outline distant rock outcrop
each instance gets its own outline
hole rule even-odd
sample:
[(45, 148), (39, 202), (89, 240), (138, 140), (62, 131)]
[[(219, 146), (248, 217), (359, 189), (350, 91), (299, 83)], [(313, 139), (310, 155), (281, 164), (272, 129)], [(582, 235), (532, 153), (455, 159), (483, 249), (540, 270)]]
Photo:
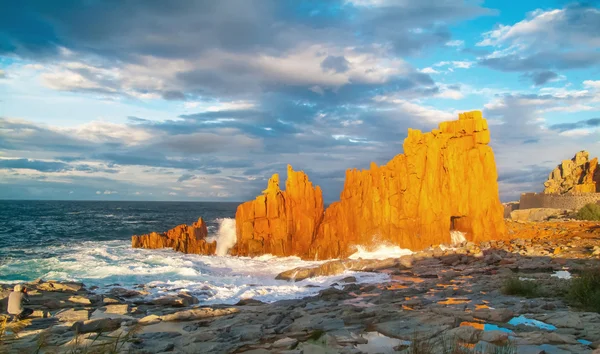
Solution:
[(208, 255), (215, 254), (216, 248), (216, 241), (211, 242), (207, 242), (208, 231), (207, 226), (203, 219), (199, 218), (197, 222), (191, 225), (179, 225), (168, 231), (160, 234), (155, 232), (138, 236), (132, 236), (132, 248), (139, 248), (157, 249), (162, 248), (172, 248), (176, 251), (194, 254), (206, 254)]
[[(496, 168), (492, 149), (488, 145), (490, 138), (487, 122), (478, 110), (461, 114), (458, 120), (440, 123), (439, 128), (427, 133), (410, 129), (404, 143), (404, 154), (398, 155), (385, 165), (377, 166), (374, 162), (368, 170), (348, 170), (340, 200), (324, 210), (321, 188), (313, 185), (303, 172), (294, 170), (289, 165), (285, 191), (280, 190), (278, 174), (273, 175), (262, 195), (239, 206), (236, 215), (237, 243), (230, 251), (231, 255), (250, 256), (269, 254), (280, 256), (298, 256), (305, 259), (326, 259), (347, 257), (354, 252), (356, 246), (372, 247), (385, 243), (415, 250), (422, 249), (434, 244), (451, 243), (450, 231), (463, 231), (466, 240), (475, 242), (503, 238), (505, 231), (503, 216), (504, 209), (499, 199)], [(194, 247), (182, 247), (189, 253), (214, 254), (214, 246), (205, 242), (205, 235), (199, 238), (187, 228), (174, 233), (177, 228), (162, 235), (152, 234), (133, 239), (133, 246), (153, 248), (164, 247), (183, 248), (176, 246), (181, 238), (195, 241)]]
[(595, 193), (600, 192), (600, 172), (597, 167), (598, 165), (598, 159), (596, 158), (589, 160), (589, 153), (586, 151), (581, 151), (576, 153), (573, 159), (569, 160), (565, 160), (552, 171), (544, 185), (544, 194), (566, 194)]

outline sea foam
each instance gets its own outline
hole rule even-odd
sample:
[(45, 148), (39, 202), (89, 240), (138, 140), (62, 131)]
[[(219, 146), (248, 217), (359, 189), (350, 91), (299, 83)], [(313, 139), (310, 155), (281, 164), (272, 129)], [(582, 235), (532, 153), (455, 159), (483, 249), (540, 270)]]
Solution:
[[(143, 284), (149, 293), (148, 298), (154, 298), (187, 290), (206, 304), (233, 304), (244, 298), (253, 298), (267, 302), (312, 296), (349, 275), (354, 275), (359, 283), (376, 283), (390, 280), (388, 275), (379, 273), (349, 272), (335, 276), (310, 278), (299, 282), (291, 282), (275, 279), (276, 275), (286, 270), (298, 267), (314, 266), (323, 263), (319, 261), (304, 261), (297, 257), (276, 257), (268, 254), (258, 257), (207, 256), (179, 253), (169, 249), (133, 249), (128, 241), (87, 241), (62, 246), (36, 247), (21, 250), (30, 253), (30, 257), (13, 259), (9, 262), (0, 265), (0, 274), (10, 274), (0, 277), (0, 282), (7, 283), (31, 281), (37, 278), (59, 280), (82, 281), (87, 287), (98, 286), (100, 293), (109, 291), (112, 287), (117, 286), (134, 289)], [(232, 230), (233, 224), (224, 219), (220, 224), (219, 231), (213, 237), (227, 237), (227, 230)]]

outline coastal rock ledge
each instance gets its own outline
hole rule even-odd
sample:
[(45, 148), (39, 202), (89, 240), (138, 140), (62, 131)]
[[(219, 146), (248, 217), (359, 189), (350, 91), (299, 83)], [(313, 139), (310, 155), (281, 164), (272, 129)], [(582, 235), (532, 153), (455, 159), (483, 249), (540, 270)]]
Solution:
[[(479, 110), (460, 114), (458, 120), (441, 123), (437, 129), (427, 133), (410, 128), (403, 145), (404, 153), (396, 156), (385, 165), (377, 166), (374, 162), (368, 170), (347, 170), (340, 201), (332, 203), (325, 211), (321, 188), (312, 184), (305, 173), (288, 168), (285, 191), (280, 189), (278, 174), (273, 175), (262, 195), (239, 206), (236, 213), (237, 243), (228, 253), (239, 256), (256, 256), (264, 254), (279, 256), (298, 256), (304, 259), (321, 259), (344, 258), (355, 252), (355, 246), (372, 247), (381, 244), (390, 244), (414, 250), (424, 249), (432, 245), (451, 243), (451, 231), (461, 231), (468, 242), (503, 239), (507, 231), (503, 218), (503, 207), (499, 199), (496, 166), (492, 149), (488, 145), (490, 137), (487, 123)], [(149, 248), (170, 247), (186, 253), (214, 254), (216, 244), (206, 242), (206, 235), (201, 232), (193, 233), (183, 224), (163, 234), (154, 233), (132, 237), (132, 246)], [(202, 245), (192, 247), (187, 244)]]

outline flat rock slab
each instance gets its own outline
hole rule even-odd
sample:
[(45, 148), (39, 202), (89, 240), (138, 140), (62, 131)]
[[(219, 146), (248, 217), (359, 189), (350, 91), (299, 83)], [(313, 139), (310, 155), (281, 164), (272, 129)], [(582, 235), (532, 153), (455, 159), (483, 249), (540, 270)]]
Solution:
[(36, 289), (43, 291), (56, 291), (73, 292), (77, 292), (83, 289), (84, 285), (82, 283), (72, 282), (60, 282), (62, 283), (50, 281), (48, 282), (43, 282), (36, 285)]
[(105, 318), (101, 319), (96, 319), (79, 322), (77, 322), (73, 325), (73, 329), (74, 329), (79, 333), (102, 332), (109, 332), (118, 329), (121, 325), (121, 319), (116, 319)]
[(59, 321), (66, 322), (71, 322), (84, 321), (89, 319), (90, 317), (90, 311), (86, 310), (81, 310), (70, 309), (62, 311), (54, 315), (54, 317), (59, 319)]
[(417, 322), (401, 320), (393, 321), (380, 323), (375, 325), (375, 329), (383, 335), (404, 340), (423, 339), (428, 339), (435, 336), (444, 331), (451, 328), (449, 325), (430, 325)]
[(127, 304), (115, 304), (111, 305), (107, 305), (105, 308), (104, 312), (108, 314), (118, 314), (123, 315), (128, 313), (129, 305)]
[(225, 308), (221, 309), (205, 308), (200, 308), (196, 309), (193, 309), (181, 311), (166, 315), (160, 316), (161, 321), (190, 321), (199, 319), (206, 318), (221, 316), (232, 314), (239, 312), (239, 309), (235, 308)]

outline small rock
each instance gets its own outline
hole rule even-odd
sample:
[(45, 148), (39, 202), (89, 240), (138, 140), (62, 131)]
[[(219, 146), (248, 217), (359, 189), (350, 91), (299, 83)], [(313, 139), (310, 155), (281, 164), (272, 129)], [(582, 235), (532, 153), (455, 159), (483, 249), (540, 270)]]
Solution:
[(508, 333), (502, 331), (496, 330), (491, 330), (489, 331), (484, 331), (481, 336), (480, 340), (491, 343), (500, 343), (504, 342), (508, 340)]
[(152, 304), (161, 306), (180, 307), (186, 307), (195, 304), (199, 303), (199, 300), (195, 297), (191, 295), (185, 293), (181, 293), (176, 296), (171, 295), (152, 300)]
[(480, 339), (481, 333), (482, 331), (473, 327), (469, 326), (463, 326), (461, 327), (454, 328), (445, 332), (450, 338), (456, 337), (457, 338), (468, 343), (477, 343)]
[(114, 304), (110, 305), (106, 305), (104, 312), (106, 313), (113, 314), (117, 314), (124, 315), (128, 313), (128, 304)]
[(83, 283), (71, 282), (61, 282), (49, 281), (41, 283), (36, 286), (38, 290), (50, 292), (56, 292), (54, 291), (63, 292), (75, 292), (80, 291), (83, 287)]
[(91, 305), (91, 300), (85, 297), (81, 296), (72, 296), (68, 298), (68, 301), (79, 304), (86, 305)]
[(138, 291), (132, 290), (127, 289), (119, 287), (117, 287), (110, 290), (109, 293), (114, 296), (126, 298), (134, 297), (142, 295), (142, 293)]
[(161, 316), (158, 316), (153, 314), (144, 317), (139, 320), (138, 323), (142, 325), (150, 325), (158, 323), (162, 321), (160, 317)]
[(352, 276), (347, 276), (349, 277), (346, 277), (340, 280), (340, 282), (349, 283), (356, 283), (357, 280), (356, 277)]
[(105, 296), (102, 301), (103, 301), (104, 304), (117, 304), (121, 302), (117, 299), (112, 297), (109, 297)]
[(205, 308), (194, 309), (181, 311), (166, 315), (160, 316), (163, 321), (188, 321), (200, 319), (227, 315), (239, 312), (238, 308), (225, 308), (221, 309)]
[(298, 340), (293, 338), (286, 337), (276, 341), (272, 344), (274, 349), (275, 348), (281, 348), (290, 349), (298, 343)]
[(257, 305), (261, 305), (265, 303), (262, 301), (250, 298), (246, 299), (242, 299), (238, 301), (239, 302), (234, 305), (236, 306), (240, 306)]
[(510, 320), (515, 315), (512, 311), (508, 309), (480, 309), (474, 311), (473, 316), (476, 318), (487, 320), (495, 322), (506, 322)]
[(59, 321), (66, 322), (72, 322), (88, 320), (90, 316), (90, 314), (88, 310), (81, 310), (69, 309), (57, 313), (53, 316), (59, 319)]
[(73, 325), (73, 329), (78, 333), (103, 332), (107, 332), (115, 330), (119, 328), (121, 324), (121, 320), (119, 319), (102, 318), (100, 319), (87, 320), (82, 322), (77, 322)]

